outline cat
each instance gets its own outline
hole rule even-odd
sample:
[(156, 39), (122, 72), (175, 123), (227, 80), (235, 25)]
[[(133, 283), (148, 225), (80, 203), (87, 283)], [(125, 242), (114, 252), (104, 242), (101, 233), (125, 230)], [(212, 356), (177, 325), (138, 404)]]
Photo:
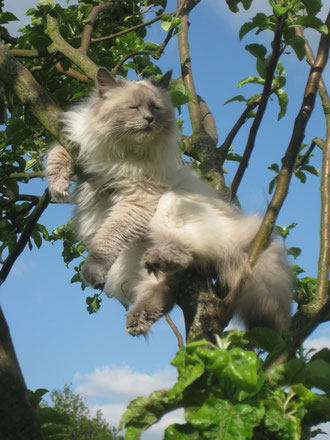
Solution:
[[(191, 267), (204, 269), (210, 266), (215, 267), (220, 283), (232, 290), (244, 274), (248, 274), (247, 280), (234, 299), (234, 310), (243, 320), (248, 328), (260, 325), (282, 330), (289, 324), (292, 282), (290, 270), (281, 244), (272, 238), (253, 268), (248, 267), (248, 249), (260, 226), (260, 218), (252, 215), (247, 216), (220, 197), (219, 193), (211, 188), (188, 166), (181, 167), (178, 160), (180, 135), (168, 91), (172, 71), (157, 79), (133, 81), (113, 77), (104, 67), (97, 72), (97, 84), (91, 95), (62, 115), (63, 131), (68, 141), (80, 145), (78, 160), (83, 172), (78, 178), (74, 196), (75, 204), (74, 223), (79, 239), (87, 245), (88, 255), (82, 269), (82, 279), (94, 288), (103, 288), (108, 296), (114, 296), (127, 307), (132, 303), (132, 309), (127, 313), (126, 330), (133, 335), (146, 334), (153, 323), (170, 311), (176, 302), (177, 283), (184, 270)], [(48, 152), (47, 173), (50, 193), (55, 200), (62, 201), (68, 198), (70, 193), (69, 180), (75, 168), (71, 157), (61, 145), (56, 145)]]

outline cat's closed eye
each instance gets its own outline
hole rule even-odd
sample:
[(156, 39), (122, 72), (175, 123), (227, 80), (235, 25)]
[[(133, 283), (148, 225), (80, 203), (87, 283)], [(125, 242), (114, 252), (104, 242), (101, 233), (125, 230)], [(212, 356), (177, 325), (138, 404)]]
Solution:
[(161, 110), (161, 107), (154, 103), (152, 103), (151, 102), (150, 107), (152, 110), (157, 110), (155, 111)]

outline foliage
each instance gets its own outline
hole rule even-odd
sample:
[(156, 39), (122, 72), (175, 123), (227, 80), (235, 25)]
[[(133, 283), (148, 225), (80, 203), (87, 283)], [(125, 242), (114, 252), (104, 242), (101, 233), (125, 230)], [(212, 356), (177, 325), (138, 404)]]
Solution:
[[(168, 412), (183, 406), (185, 413), (185, 424), (172, 424), (166, 429), (164, 439), (227, 439), (259, 439), (268, 440), (283, 439), (291, 440), (310, 439), (317, 431), (313, 431), (312, 427), (329, 420), (330, 388), (330, 381), (328, 373), (330, 365), (330, 351), (325, 349), (311, 357), (298, 356), (267, 373), (267, 364), (285, 345), (285, 340), (269, 329), (255, 329), (246, 334), (236, 331), (226, 332), (216, 345), (204, 340), (189, 344), (184, 349), (180, 349), (172, 363), (178, 369), (178, 379), (173, 388), (167, 391), (155, 391), (148, 398), (140, 397), (131, 402), (120, 423), (126, 427), (126, 440), (137, 440), (141, 433)], [(250, 350), (252, 346), (257, 347), (259, 355)]]
[(30, 393), (30, 397), (37, 414), (41, 427), (43, 436), (45, 440), (66, 440), (88, 440), (92, 439), (99, 440), (123, 440), (123, 436), (119, 435), (114, 427), (110, 427), (103, 417), (101, 410), (97, 411), (96, 415), (92, 417), (83, 397), (81, 395), (73, 393), (69, 386), (65, 385), (63, 390), (55, 390), (51, 392), (50, 397), (53, 406), (48, 406), (46, 401), (42, 399), (48, 391), (44, 389), (39, 389)]

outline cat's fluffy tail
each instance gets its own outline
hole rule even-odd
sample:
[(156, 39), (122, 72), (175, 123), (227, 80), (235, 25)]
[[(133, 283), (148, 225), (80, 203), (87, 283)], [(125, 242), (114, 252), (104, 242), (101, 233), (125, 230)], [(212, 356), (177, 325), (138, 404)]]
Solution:
[(283, 251), (283, 247), (279, 242), (271, 241), (268, 247), (262, 252), (254, 266), (247, 275), (242, 277), (246, 280), (235, 295), (234, 302), (234, 311), (242, 319), (248, 328), (257, 327), (269, 327), (278, 330), (283, 330), (288, 326), (290, 317), (291, 305), (292, 276)]

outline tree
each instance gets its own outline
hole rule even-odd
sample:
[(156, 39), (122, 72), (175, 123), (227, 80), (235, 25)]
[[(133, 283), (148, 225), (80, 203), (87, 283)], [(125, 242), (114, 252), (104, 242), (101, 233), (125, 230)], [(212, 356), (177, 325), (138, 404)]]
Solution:
[(42, 399), (48, 391), (45, 389), (38, 389), (34, 392), (30, 392), (30, 400), (35, 411), (41, 428), (42, 437), (46, 440), (66, 439), (75, 440), (88, 440), (92, 439), (99, 440), (123, 440), (123, 437), (117, 434), (117, 430), (113, 427), (110, 427), (99, 409), (94, 417), (92, 417), (83, 397), (81, 395), (73, 393), (69, 385), (65, 385), (63, 390), (55, 390), (51, 392), (50, 397), (53, 406), (48, 406), (47, 401)]
[[(39, 0), (37, 9), (27, 11), (33, 20), (18, 38), (9, 35), (4, 25), (15, 18), (10, 12), (3, 12), (1, 3), (0, 53), (1, 109), (0, 122), (6, 127), (1, 133), (1, 248), (3, 264), (0, 274), (1, 283), (5, 282), (14, 262), (27, 245), (40, 247), (43, 240), (63, 240), (65, 263), (81, 258), (84, 248), (75, 239), (69, 223), (50, 233), (45, 226), (38, 223), (40, 217), (51, 201), (46, 189), (42, 196), (32, 195), (23, 190), (30, 180), (42, 177), (43, 159), (48, 143), (55, 139), (62, 143), (75, 158), (75, 147), (66, 143), (59, 130), (58, 116), (62, 108), (86, 93), (95, 77), (98, 65), (104, 65), (115, 74), (126, 76), (128, 72), (135, 71), (139, 78), (161, 74), (157, 63), (169, 41), (177, 34), (182, 76), (172, 83), (171, 92), (174, 105), (178, 107), (188, 103), (192, 134), (182, 137), (183, 151), (200, 171), (204, 179), (235, 201), (238, 189), (253, 153), (257, 134), (271, 96), (276, 94), (280, 107), (279, 118), (286, 112), (285, 71), (279, 58), (291, 47), (300, 61), (305, 58), (311, 65), (303, 100), (292, 131), (292, 136), (286, 152), (271, 168), (276, 174), (269, 187), (272, 196), (262, 224), (249, 252), (250, 265), (254, 265), (275, 227), (285, 240), (291, 227), (276, 227), (277, 216), (290, 189), (292, 175), (304, 182), (307, 174), (318, 172), (308, 163), (316, 144), (322, 149), (320, 253), (317, 278), (303, 277), (301, 268), (295, 266), (296, 284), (294, 295), (297, 305), (288, 336), (281, 337), (265, 332), (251, 332), (245, 337), (235, 333), (219, 341), (213, 335), (220, 334), (231, 318), (231, 302), (235, 292), (225, 292), (208, 277), (189, 271), (180, 289), (179, 304), (184, 314), (188, 347), (180, 351), (174, 363), (179, 368), (179, 381), (171, 392), (157, 392), (148, 399), (134, 402), (123, 420), (131, 439), (154, 422), (165, 412), (179, 406), (185, 406), (187, 423), (184, 427), (173, 427), (167, 430), (166, 438), (193, 438), (200, 435), (213, 439), (220, 425), (219, 414), (235, 414), (243, 431), (234, 431), (233, 438), (294, 438), (310, 438), (310, 427), (322, 421), (329, 420), (327, 395), (322, 396), (311, 391), (313, 386), (329, 393), (329, 383), (325, 374), (330, 359), (328, 351), (322, 351), (309, 360), (299, 356), (297, 351), (306, 337), (322, 322), (330, 320), (328, 292), (329, 268), (329, 193), (330, 139), (329, 98), (321, 75), (328, 59), (330, 17), (323, 23), (318, 16), (321, 6), (321, 0), (271, 0), (269, 15), (259, 12), (239, 29), (240, 40), (251, 31), (266, 32), (273, 37), (269, 46), (254, 43), (245, 47), (256, 59), (257, 74), (242, 80), (240, 84), (255, 83), (260, 85), (261, 92), (249, 98), (239, 95), (229, 100), (244, 102), (245, 109), (219, 147), (215, 121), (206, 103), (198, 94), (194, 81), (188, 36), (190, 11), (199, 6), (199, 0), (178, 1), (177, 11), (166, 12), (166, 1), (105, 1), (87, 0), (66, 8), (61, 7), (52, 0)], [(2, 394), (13, 406), (1, 406), (8, 424), (2, 429), (8, 438), (41, 438), (4, 319), (1, 315), (0, 336), (1, 347), (0, 376)], [(316, 137), (309, 147), (303, 145), (304, 133), (313, 109), (317, 92), (321, 98), (327, 132), (324, 141)], [(230, 150), (235, 136), (248, 119), (252, 121), (244, 152), (241, 157)], [(147, 27), (159, 21), (168, 34), (161, 45), (146, 40)], [(303, 32), (308, 26), (320, 32), (318, 52), (314, 57)], [(224, 167), (225, 160), (237, 160), (239, 164), (229, 189), (225, 186)], [(232, 12), (250, 8), (252, 0), (225, 0)], [(269, 353), (264, 362), (246, 350), (247, 341)], [(95, 312), (100, 306), (99, 293), (87, 299), (89, 312)], [(288, 250), (294, 257), (299, 254), (299, 248), (292, 248)], [(79, 281), (79, 262), (72, 281)], [(280, 414), (288, 415), (281, 425)], [(277, 395), (277, 407), (270, 398)], [(212, 413), (211, 408), (217, 408), (217, 414)], [(268, 339), (277, 342), (270, 346)], [(17, 417), (13, 420), (12, 407)]]

